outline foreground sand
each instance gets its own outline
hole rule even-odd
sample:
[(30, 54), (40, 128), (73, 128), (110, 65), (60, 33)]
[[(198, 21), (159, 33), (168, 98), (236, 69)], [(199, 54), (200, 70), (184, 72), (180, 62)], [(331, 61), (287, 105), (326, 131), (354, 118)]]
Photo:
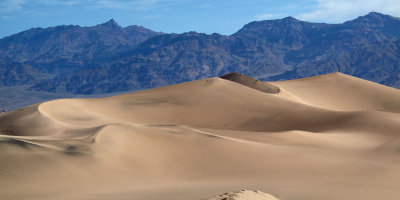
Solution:
[(183, 199), (209, 199), (225, 192), (245, 189), (262, 191), (284, 200), (375, 199), (400, 199), (400, 94), (399, 90), (338, 73), (311, 78), (271, 83), (263, 89), (262, 83), (251, 81), (246, 85), (246, 80), (235, 77), (242, 84), (219, 78), (212, 78), (118, 96), (98, 99), (65, 99), (51, 101), (6, 113), (0, 115), (0, 199)]

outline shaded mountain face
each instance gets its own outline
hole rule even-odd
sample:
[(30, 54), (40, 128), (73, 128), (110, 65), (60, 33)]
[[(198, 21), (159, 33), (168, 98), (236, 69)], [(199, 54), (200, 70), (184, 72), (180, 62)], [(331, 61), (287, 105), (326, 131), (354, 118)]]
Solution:
[[(2, 55), (9, 57), (13, 61), (9, 64), (2, 62), (0, 68), (12, 68), (13, 63), (18, 63), (31, 66), (36, 70), (51, 75), (57, 75), (63, 73), (67, 73), (96, 66), (96, 63), (101, 61), (106, 58), (111, 58), (123, 52), (134, 48), (139, 44), (151, 37), (161, 34), (138, 26), (131, 26), (124, 28), (120, 27), (113, 19), (105, 23), (91, 27), (69, 26), (60, 26), (43, 29), (44, 28), (33, 28), (23, 32), (4, 38), (0, 40), (0, 50)], [(31, 76), (35, 77), (35, 75), (27, 73)]]
[[(54, 48), (62, 50), (47, 50), (42, 54), (28, 50), (19, 52), (10, 50), (10, 44), (16, 45), (7, 37), (0, 42), (1, 49), (14, 59), (46, 72), (56, 72), (65, 69), (74, 69), (59, 74), (55, 77), (36, 84), (30, 89), (46, 91), (85, 94), (104, 93), (143, 89), (178, 83), (202, 78), (219, 76), (234, 71), (266, 81), (300, 78), (338, 71), (394, 87), (399, 87), (400, 39), (400, 19), (378, 13), (369, 14), (341, 24), (329, 24), (304, 22), (291, 17), (282, 19), (251, 22), (231, 36), (215, 34), (210, 35), (193, 32), (178, 34), (165, 34), (159, 35), (143, 28), (133, 27), (121, 28), (113, 21), (93, 27), (85, 28), (70, 26), (71, 32), (84, 29), (91, 33), (102, 32), (101, 36), (84, 35), (82, 42), (70, 48)], [(72, 37), (70, 33), (55, 30), (67, 27), (54, 27), (49, 35), (59, 35), (64, 32), (63, 38)], [(36, 59), (24, 60), (20, 55), (28, 55)], [(34, 45), (27, 45), (22, 49), (40, 48)], [(52, 41), (50, 36), (43, 36), (43, 41)], [(32, 43), (39, 41), (31, 38)], [(143, 38), (134, 42), (134, 38)], [(46, 61), (52, 64), (42, 64)], [(6, 46), (4, 41), (9, 41)]]
[(13, 61), (14, 60), (4, 55), (0, 55), (0, 86), (12, 86), (19, 85), (32, 84), (36, 83), (41, 79), (45, 78), (46, 74), (43, 73), (31, 66), (17, 62)]

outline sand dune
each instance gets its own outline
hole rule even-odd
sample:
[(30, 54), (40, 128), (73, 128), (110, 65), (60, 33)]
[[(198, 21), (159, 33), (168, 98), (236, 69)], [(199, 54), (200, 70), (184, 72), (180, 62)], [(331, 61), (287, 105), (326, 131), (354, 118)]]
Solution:
[(252, 191), (246, 190), (242, 190), (240, 191), (234, 191), (227, 193), (225, 193), (209, 199), (210, 200), (277, 200), (276, 198), (268, 194), (264, 193), (260, 191)]
[(251, 191), (261, 190), (281, 199), (311, 200), (316, 199), (396, 199), (400, 197), (400, 150), (400, 91), (343, 74), (335, 73), (311, 78), (279, 82), (264, 83), (235, 73), (222, 78), (212, 78), (128, 94), (98, 99), (63, 99), (51, 101), (6, 113), (0, 114), (0, 199), (205, 199), (225, 191), (234, 191), (238, 188), (248, 188), (252, 190), (236, 193), (236, 199), (258, 199), (257, 194)]
[(369, 110), (400, 113), (400, 94), (397, 89), (389, 87), (340, 73), (336, 72), (331, 74), (307, 78), (278, 82), (273, 82), (272, 84), (293, 95), (302, 100), (301, 103), (305, 103), (314, 106), (334, 110), (346, 111)]

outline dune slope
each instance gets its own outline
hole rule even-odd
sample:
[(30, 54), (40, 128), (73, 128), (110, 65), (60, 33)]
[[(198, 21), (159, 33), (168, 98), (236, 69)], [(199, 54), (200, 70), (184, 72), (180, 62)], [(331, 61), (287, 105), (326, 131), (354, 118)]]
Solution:
[(357, 78), (344, 74), (336, 72), (336, 73), (329, 74), (313, 77), (294, 80), (276, 82), (270, 83), (302, 100), (302, 103), (306, 103), (313, 106), (336, 110), (346, 111), (367, 110), (373, 110), (400, 113), (400, 94), (397, 89), (389, 87), (365, 80)]
[(256, 200), (277, 200), (276, 198), (268, 194), (264, 193), (260, 191), (252, 191), (246, 190), (242, 190), (240, 191), (234, 191), (220, 195), (217, 196), (209, 199), (210, 200), (228, 200), (226, 199), (233, 200), (249, 200), (247, 199)]
[[(239, 188), (264, 191), (280, 199), (395, 199), (400, 197), (400, 153), (400, 113), (400, 91), (339, 73), (334, 73), (317, 77), (265, 84), (241, 75), (206, 79), (118, 96), (95, 99), (61, 99), (43, 103), (0, 115), (0, 199), (203, 199), (225, 191), (233, 191)], [(244, 199), (257, 199), (257, 194), (245, 194)]]

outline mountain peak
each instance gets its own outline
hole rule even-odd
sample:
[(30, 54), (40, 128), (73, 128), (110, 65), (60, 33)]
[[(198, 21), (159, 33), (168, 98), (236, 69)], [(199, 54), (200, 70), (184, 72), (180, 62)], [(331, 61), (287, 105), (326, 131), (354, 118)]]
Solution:
[(119, 27), (119, 26), (115, 20), (114, 19), (110, 19), (110, 20), (100, 25), (103, 25), (101, 26), (115, 27)]
[(299, 21), (299, 20), (291, 16), (289, 16), (282, 19), (284, 21)]
[(390, 15), (385, 15), (381, 13), (375, 12), (371, 12), (364, 16), (365, 17), (372, 18), (383, 17), (387, 17)]
[(249, 23), (243, 26), (244, 27), (234, 34), (232, 34), (237, 36), (244, 33), (259, 33), (263, 35), (267, 32), (271, 33), (273, 32), (280, 35), (282, 30), (288, 29), (292, 29), (300, 30), (302, 26), (306, 23), (295, 18), (291, 16), (290, 16), (280, 19), (254, 21)]
[(386, 15), (376, 12), (371, 12), (366, 15), (361, 17), (360, 18), (372, 20), (381, 19), (388, 18), (392, 18), (388, 15)]
[(373, 23), (382, 22), (384, 20), (391, 20), (395, 19), (399, 20), (399, 18), (393, 17), (389, 15), (382, 14), (382, 13), (375, 12), (371, 12), (363, 16), (361, 16), (353, 20), (349, 21), (350, 22), (358, 22), (362, 21), (367, 22), (375, 22)]

